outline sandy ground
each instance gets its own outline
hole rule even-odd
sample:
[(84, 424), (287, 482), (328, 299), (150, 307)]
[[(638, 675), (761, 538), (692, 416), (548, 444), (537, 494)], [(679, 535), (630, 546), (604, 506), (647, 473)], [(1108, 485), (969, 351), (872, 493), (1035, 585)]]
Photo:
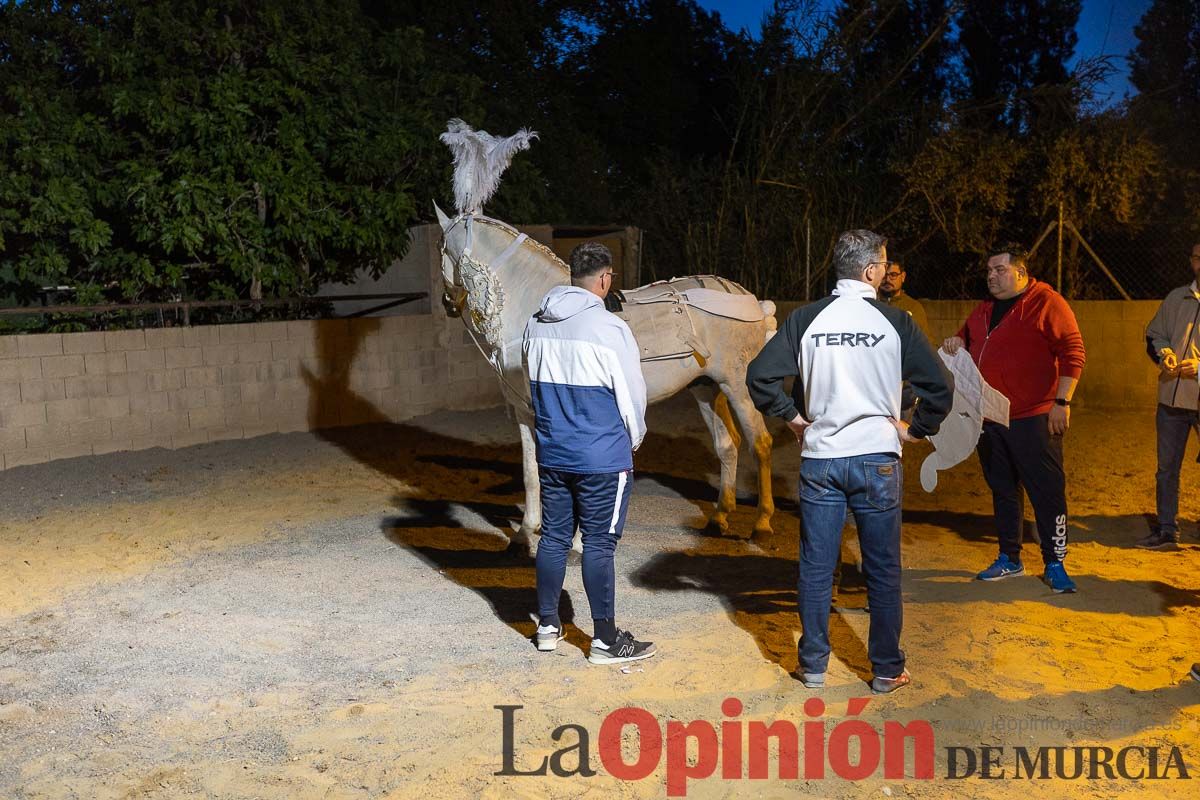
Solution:
[[(585, 663), (590, 623), (577, 567), (568, 571), (566, 616), (581, 623), (554, 654), (538, 654), (529, 643), (534, 577), (529, 553), (506, 549), (505, 531), (520, 512), (519, 450), (502, 411), (436, 415), (404, 425), (265, 437), (183, 450), (115, 454), (0, 472), (0, 798), (93, 798), (659, 797), (665, 795), (665, 758), (645, 780), (619, 781), (600, 768), (597, 741), (606, 714), (625, 705), (644, 708), (660, 722), (723, 721), (722, 700), (740, 699), (743, 721), (809, 720), (804, 702), (815, 695), (788, 675), (796, 666), (794, 481), (799, 455), (783, 435), (777, 438), (775, 535), (751, 541), (721, 538), (704, 529), (718, 468), (686, 397), (653, 409), (625, 535), (617, 555), (619, 622), (660, 645), (660, 655), (624, 671)], [(1195, 797), (1194, 780), (946, 780), (946, 747), (1005, 747), (1010, 776), (1015, 747), (1095, 745), (1179, 748), (1190, 774), (1200, 773), (1200, 685), (1183, 677), (1200, 655), (1200, 498), (1184, 489), (1185, 547), (1173, 553), (1133, 550), (1153, 508), (1153, 414), (1078, 412), (1067, 441), (1073, 539), (1068, 562), (1080, 594), (1056, 597), (1033, 576), (985, 585), (969, 579), (995, 556), (989, 500), (974, 459), (942, 477), (937, 494), (925, 495), (916, 480), (923, 445), (906, 454), (904, 643), (915, 685), (870, 703), (858, 716), (880, 731), (886, 721), (929, 720), (936, 735), (936, 778), (843, 779), (761, 780), (709, 778), (688, 783), (688, 797), (1074, 797)], [(848, 716), (850, 700), (867, 696), (865, 592), (849, 536), (843, 585), (832, 623), (834, 656), (823, 698), (830, 732)], [(550, 732), (569, 722), (588, 731), (594, 777), (500, 776), (502, 725), (497, 705), (521, 705), (514, 727), (515, 767), (527, 771), (578, 734), (555, 744)], [(744, 533), (754, 521), (748, 496), (732, 521)], [(1198, 467), (1188, 460), (1183, 484), (1195, 487)], [(1026, 543), (1027, 564), (1039, 564), (1036, 544)]]

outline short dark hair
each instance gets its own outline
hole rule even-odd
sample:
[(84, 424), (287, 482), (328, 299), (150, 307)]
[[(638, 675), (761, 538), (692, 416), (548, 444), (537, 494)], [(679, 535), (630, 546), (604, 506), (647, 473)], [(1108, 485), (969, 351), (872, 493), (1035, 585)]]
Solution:
[(859, 279), (866, 266), (877, 258), (879, 250), (886, 246), (887, 238), (868, 230), (856, 229), (841, 234), (835, 245), (833, 253), (833, 263), (837, 279)]
[(571, 276), (573, 280), (594, 276), (610, 266), (612, 262), (612, 254), (606, 246), (598, 242), (590, 241), (577, 245), (572, 251), (569, 258)]
[(1023, 267), (1027, 273), (1029, 270), (1028, 259), (1029, 261), (1029, 253), (1021, 245), (1014, 242), (1007, 242), (992, 250), (988, 256), (988, 260), (998, 256), (1007, 254), (1010, 258), (1010, 266), (1018, 266)]

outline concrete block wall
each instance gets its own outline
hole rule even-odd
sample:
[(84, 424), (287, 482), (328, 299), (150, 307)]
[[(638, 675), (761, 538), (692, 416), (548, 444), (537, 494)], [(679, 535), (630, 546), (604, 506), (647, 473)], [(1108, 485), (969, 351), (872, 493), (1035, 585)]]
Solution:
[[(1144, 328), (1158, 308), (1159, 301), (1076, 301), (1071, 304), (1080, 326), (1087, 352), (1087, 363), (1075, 397), (1078, 405), (1105, 408), (1141, 408), (1152, 410), (1156, 402), (1158, 370), (1145, 355)], [(978, 301), (923, 300), (932, 333), (937, 343), (956, 332)], [(777, 302), (780, 323), (793, 310), (803, 304), (794, 302)]]
[(212, 441), (381, 421), (397, 422), (439, 409), (471, 409), (501, 403), (500, 388), (492, 370), (471, 342), (461, 320), (447, 318), (439, 311), (431, 314), (390, 317), (0, 337), (0, 467), (8, 468), (62, 458), (152, 447), (177, 448)]

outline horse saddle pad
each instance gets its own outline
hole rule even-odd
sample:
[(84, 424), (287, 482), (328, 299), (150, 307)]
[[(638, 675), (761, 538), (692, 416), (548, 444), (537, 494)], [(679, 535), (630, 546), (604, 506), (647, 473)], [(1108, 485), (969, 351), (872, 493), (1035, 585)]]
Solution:
[(737, 284), (717, 276), (693, 276), (658, 282), (620, 293), (621, 307), (615, 313), (627, 322), (639, 346), (642, 362), (689, 357), (695, 353), (707, 359), (710, 353), (695, 331), (693, 308), (726, 317), (752, 322), (761, 320), (764, 314), (756, 299)]

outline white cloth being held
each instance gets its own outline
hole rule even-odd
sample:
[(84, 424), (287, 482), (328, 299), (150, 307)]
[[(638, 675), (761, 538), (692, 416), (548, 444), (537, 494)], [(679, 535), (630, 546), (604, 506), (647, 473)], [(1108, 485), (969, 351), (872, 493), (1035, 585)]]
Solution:
[(1009, 423), (1009, 400), (985, 381), (966, 349), (961, 347), (953, 356), (940, 349), (938, 353), (953, 375), (955, 382), (952, 408), (937, 434), (928, 437), (935, 449), (922, 463), (920, 473), (922, 488), (931, 493), (937, 486), (937, 471), (952, 468), (967, 458), (976, 448), (985, 419), (999, 423), (1007, 427)]

